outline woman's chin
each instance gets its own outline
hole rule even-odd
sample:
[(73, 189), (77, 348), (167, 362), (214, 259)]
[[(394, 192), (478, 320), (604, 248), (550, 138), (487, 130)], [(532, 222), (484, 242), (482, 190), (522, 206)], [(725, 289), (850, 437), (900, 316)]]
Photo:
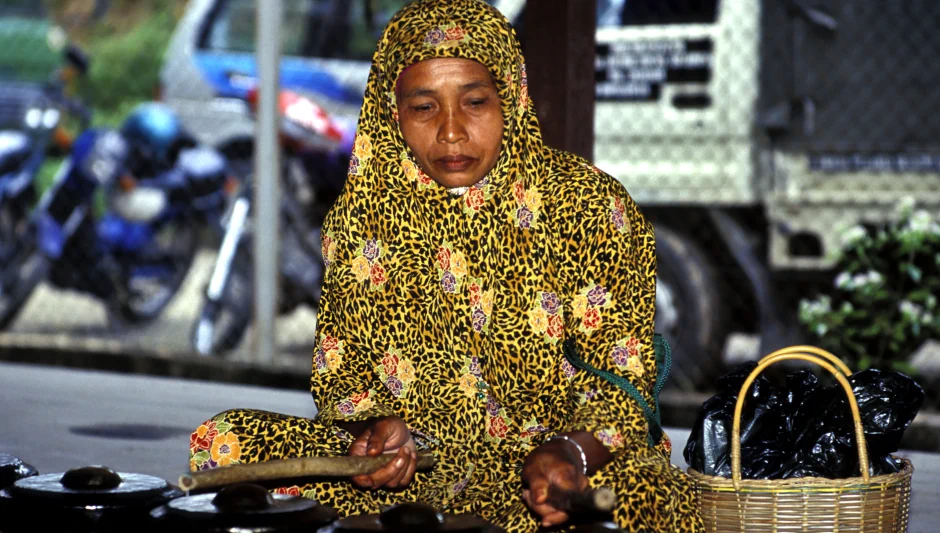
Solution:
[(436, 173), (430, 176), (435, 182), (444, 187), (450, 189), (462, 187), (469, 187), (475, 185), (483, 179), (484, 175), (477, 175), (477, 173), (465, 172), (448, 172), (444, 173)]

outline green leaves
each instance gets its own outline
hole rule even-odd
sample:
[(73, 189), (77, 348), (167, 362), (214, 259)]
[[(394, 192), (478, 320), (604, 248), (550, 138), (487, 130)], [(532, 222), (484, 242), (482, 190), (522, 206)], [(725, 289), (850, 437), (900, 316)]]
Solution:
[(907, 273), (911, 280), (915, 283), (919, 283), (922, 279), (923, 274), (921, 269), (912, 264), (908, 263), (901, 263), (901, 269)]
[(898, 206), (898, 221), (873, 228), (854, 226), (844, 233), (832, 284), (813, 298), (806, 298), (800, 302), (798, 318), (808, 333), (817, 339), (820, 346), (836, 354), (856, 369), (871, 368), (895, 369), (912, 375), (916, 370), (909, 362), (910, 355), (927, 339), (940, 337), (940, 310), (937, 297), (940, 293), (940, 224), (927, 211), (917, 210), (911, 199)]

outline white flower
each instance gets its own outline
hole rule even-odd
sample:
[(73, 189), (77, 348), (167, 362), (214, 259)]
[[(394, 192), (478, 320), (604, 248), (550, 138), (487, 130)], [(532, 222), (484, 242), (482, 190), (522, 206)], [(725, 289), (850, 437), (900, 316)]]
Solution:
[(927, 309), (933, 309), (935, 308), (937, 304), (937, 300), (936, 296), (932, 295), (929, 295), (926, 300), (925, 304)]
[(853, 246), (867, 238), (868, 236), (867, 230), (862, 225), (855, 225), (842, 233), (841, 238), (843, 248), (847, 248)]
[(836, 278), (834, 283), (836, 288), (848, 290), (854, 288), (852, 276), (846, 272), (841, 272)]
[(924, 324), (928, 324), (932, 323), (934, 316), (930, 313), (924, 313), (921, 318), (921, 322)]
[(854, 307), (851, 303), (847, 301), (842, 303), (841, 310), (844, 313), (850, 313), (854, 311)]
[(901, 218), (909, 216), (914, 209), (916, 205), (916, 201), (914, 197), (911, 196), (907, 196), (903, 198), (896, 204), (895, 211)]
[(801, 316), (804, 321), (813, 321), (819, 317), (831, 312), (831, 299), (827, 296), (824, 295), (815, 300), (808, 300), (804, 299), (800, 301), (799, 310)]
[(899, 304), (899, 310), (901, 314), (910, 319), (916, 321), (920, 319), (923, 313), (923, 308), (919, 305), (913, 303), (907, 300), (902, 300)]
[(871, 270), (861, 274), (857, 274), (849, 280), (843, 282), (848, 286), (846, 290), (854, 288), (859, 288), (878, 287), (883, 284), (884, 278), (881, 274), (876, 271)]
[(815, 328), (815, 333), (820, 337), (824, 336), (828, 331), (828, 327), (824, 324), (820, 323)]
[(932, 222), (930, 214), (924, 210), (915, 211), (907, 223), (906, 229), (913, 232), (924, 233), (929, 230)]

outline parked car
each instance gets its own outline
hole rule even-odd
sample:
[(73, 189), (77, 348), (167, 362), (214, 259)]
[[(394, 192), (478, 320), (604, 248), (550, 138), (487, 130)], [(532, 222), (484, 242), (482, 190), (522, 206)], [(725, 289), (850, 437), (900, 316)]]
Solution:
[[(232, 161), (250, 161), (253, 143), (254, 121), (246, 109), (245, 98), (255, 84), (257, 73), (255, 61), (255, 24), (256, 4), (255, 0), (191, 0), (168, 46), (157, 92), (162, 100), (173, 108), (187, 127), (200, 141), (219, 148)], [(349, 137), (353, 136), (375, 44), (390, 17), (411, 0), (283, 0), (284, 24), (281, 28), (282, 58), (280, 65), (280, 87), (302, 94), (324, 109)]]
[(4, 0), (0, 5), (0, 129), (16, 129), (21, 127), (24, 115), (29, 104), (42, 96), (43, 87), (61, 62), (59, 52), (49, 42), (50, 33), (55, 32), (56, 28), (47, 18), (42, 2), (31, 0)]

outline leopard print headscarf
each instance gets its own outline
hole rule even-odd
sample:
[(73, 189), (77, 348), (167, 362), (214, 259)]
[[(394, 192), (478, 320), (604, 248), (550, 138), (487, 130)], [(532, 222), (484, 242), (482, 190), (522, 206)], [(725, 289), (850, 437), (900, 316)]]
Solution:
[[(560, 341), (573, 336), (591, 365), (627, 376), (648, 397), (656, 374), (652, 335), (655, 271), (652, 230), (620, 184), (582, 159), (544, 146), (528, 89), (522, 52), (510, 23), (496, 9), (479, 0), (424, 0), (407, 5), (389, 23), (374, 54), (345, 189), (329, 213), (323, 232), (323, 253), (328, 266), (321, 304), (311, 386), (325, 422), (358, 420), (397, 413), (454, 462), (465, 464), (491, 460), (517, 464), (528, 450), (556, 431), (589, 430), (614, 452), (645, 444), (646, 424), (639, 410), (621, 391), (566, 363)], [(501, 100), (504, 129), (498, 161), (487, 176), (460, 196), (450, 194), (421, 170), (399, 131), (395, 91), (400, 72), (418, 62), (443, 56), (476, 60), (489, 69)]]

